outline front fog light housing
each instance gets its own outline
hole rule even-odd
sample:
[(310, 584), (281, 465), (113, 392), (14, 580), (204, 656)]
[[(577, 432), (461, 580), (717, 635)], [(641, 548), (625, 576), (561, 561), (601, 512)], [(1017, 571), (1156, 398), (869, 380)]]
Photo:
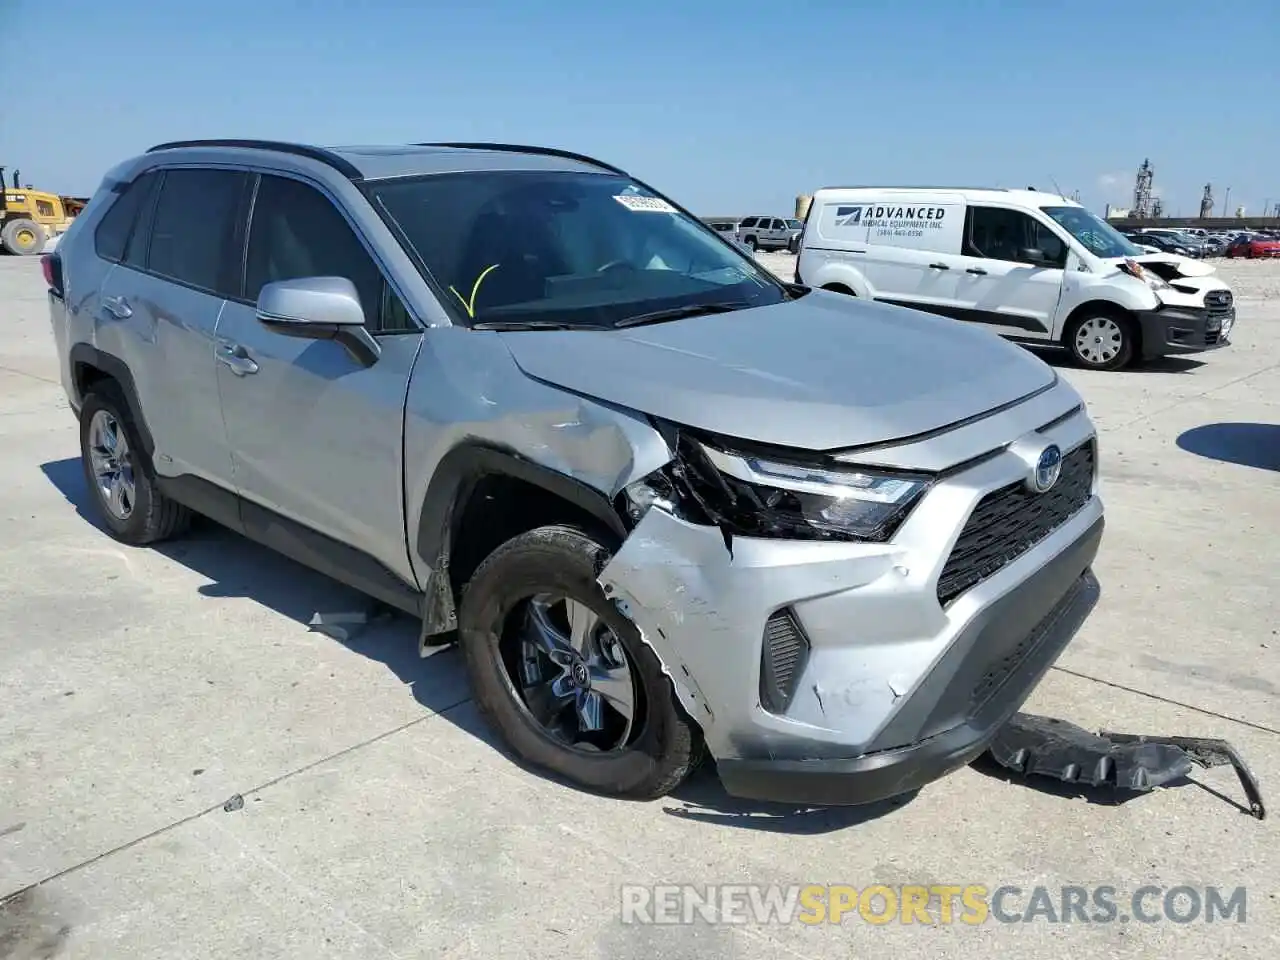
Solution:
[(843, 469), (794, 464), (720, 450), (681, 436), (677, 445), (678, 457), (662, 469), (625, 489), (623, 508), (634, 525), (655, 505), (691, 522), (718, 525), (728, 534), (767, 538), (883, 542), (891, 537), (932, 483), (931, 477), (857, 468)]

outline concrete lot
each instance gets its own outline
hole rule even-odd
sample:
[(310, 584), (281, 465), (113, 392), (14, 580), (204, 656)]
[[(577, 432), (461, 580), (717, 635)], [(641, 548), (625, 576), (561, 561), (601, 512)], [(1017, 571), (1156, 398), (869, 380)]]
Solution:
[[(0, 257), (0, 734), (0, 940), (0, 958), (413, 957), (629, 958), (921, 956), (1099, 957), (1142, 952), (1171, 958), (1280, 956), (1276, 820), (1257, 823), (1233, 805), (1242, 795), (1230, 770), (1207, 771), (1190, 784), (1111, 805), (1108, 795), (1035, 788), (969, 767), (905, 801), (864, 810), (796, 811), (731, 802), (705, 770), (668, 800), (638, 805), (585, 796), (522, 771), (497, 749), (476, 719), (454, 653), (418, 660), (410, 621), (386, 622), (344, 643), (307, 628), (313, 613), (347, 607), (347, 590), (231, 535), (208, 529), (157, 550), (122, 549), (88, 520), (75, 426), (61, 394), (38, 262)], [(1056, 363), (1083, 392), (1100, 427), (1109, 525), (1098, 567), (1103, 603), (1029, 706), (1095, 728), (1229, 737), (1244, 753), (1280, 812), (1280, 549), (1280, 264), (1230, 262), (1219, 267), (1235, 284), (1242, 315), (1231, 350), (1118, 374), (1090, 374)], [(622, 926), (619, 884), (743, 883), (1019, 885), (1114, 885), (1124, 899), (1141, 885), (1247, 887), (1247, 922), (938, 925)], [(789, 276), (789, 257), (761, 257)]]

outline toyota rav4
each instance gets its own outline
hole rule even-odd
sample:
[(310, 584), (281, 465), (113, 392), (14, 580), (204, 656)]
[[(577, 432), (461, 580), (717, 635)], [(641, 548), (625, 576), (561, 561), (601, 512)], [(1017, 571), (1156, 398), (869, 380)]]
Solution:
[(587, 157), (544, 148), (475, 143), (329, 149), (276, 142), (212, 140), (163, 144), (114, 168), (44, 266), (64, 388), (78, 419), (85, 478), (106, 531), (133, 546), (180, 535), (194, 514), (204, 515), (422, 620), (422, 648), (458, 643), (477, 705), (516, 756), (581, 786), (632, 798), (669, 792), (708, 751), (731, 794), (805, 803), (861, 803), (911, 791), (974, 759), (1025, 699), (1095, 605), (1099, 588), (1090, 570), (1103, 529), (1095, 430), (1077, 393), (1040, 360), (994, 335), (945, 318), (781, 282), (680, 206), (618, 168)]

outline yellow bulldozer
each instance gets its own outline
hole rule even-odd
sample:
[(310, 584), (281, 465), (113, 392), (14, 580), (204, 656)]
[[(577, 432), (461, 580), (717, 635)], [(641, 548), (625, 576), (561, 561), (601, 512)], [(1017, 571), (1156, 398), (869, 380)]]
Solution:
[(64, 196), (20, 185), (20, 171), (15, 171), (11, 185), (4, 182), (4, 167), (0, 165), (0, 247), (7, 253), (19, 255), (33, 255), (41, 253), (49, 240), (63, 233), (87, 203), (87, 199)]

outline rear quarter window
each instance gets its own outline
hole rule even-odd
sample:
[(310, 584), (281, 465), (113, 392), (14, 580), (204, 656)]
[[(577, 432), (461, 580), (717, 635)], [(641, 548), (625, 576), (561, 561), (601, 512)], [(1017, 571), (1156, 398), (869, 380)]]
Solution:
[(95, 252), (101, 258), (116, 263), (122, 260), (132, 231), (156, 178), (155, 173), (146, 173), (125, 186), (120, 193), (113, 195), (107, 209), (95, 230), (94, 239)]

